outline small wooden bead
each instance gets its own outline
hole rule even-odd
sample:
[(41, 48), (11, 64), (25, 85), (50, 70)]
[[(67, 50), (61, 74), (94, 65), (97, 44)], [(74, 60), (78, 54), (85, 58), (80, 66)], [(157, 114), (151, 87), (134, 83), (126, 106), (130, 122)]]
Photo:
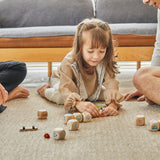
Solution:
[(44, 138), (50, 138), (50, 135), (47, 133), (45, 133), (44, 136)]

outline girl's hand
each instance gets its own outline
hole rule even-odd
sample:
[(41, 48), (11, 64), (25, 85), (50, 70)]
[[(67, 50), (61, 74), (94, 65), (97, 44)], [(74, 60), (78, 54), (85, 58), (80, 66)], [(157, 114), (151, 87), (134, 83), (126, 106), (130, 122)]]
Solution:
[(8, 98), (8, 93), (2, 85), (0, 83), (0, 105), (3, 105)]
[(106, 116), (114, 116), (118, 115), (118, 111), (116, 109), (109, 105), (109, 106), (104, 109), (102, 113), (103, 114)]
[(93, 117), (97, 117), (99, 113), (99, 111), (95, 104), (94, 104), (90, 102), (85, 102), (81, 101), (83, 102), (77, 102), (76, 107), (77, 108), (79, 112), (89, 112)]

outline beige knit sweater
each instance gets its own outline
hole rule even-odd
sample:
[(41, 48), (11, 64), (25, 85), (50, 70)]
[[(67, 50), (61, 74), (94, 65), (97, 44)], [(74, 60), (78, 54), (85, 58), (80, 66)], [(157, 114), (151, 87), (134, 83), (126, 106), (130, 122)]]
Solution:
[[(65, 109), (67, 110), (69, 109), (73, 109), (75, 105), (76, 101), (80, 101), (85, 100), (80, 94), (79, 96), (77, 84), (78, 78), (77, 74), (74, 69), (72, 65), (74, 62), (73, 55), (71, 51), (63, 60), (59, 68), (52, 75), (52, 80), (57, 79), (61, 81), (57, 84), (59, 85), (58, 90), (59, 88), (60, 95), (63, 100)], [(119, 92), (119, 86), (118, 88), (119, 82), (115, 79), (110, 77), (108, 73), (106, 71), (104, 77), (103, 82), (103, 86), (99, 97), (98, 100), (105, 100), (106, 104), (110, 104), (113, 99), (120, 107), (122, 105), (118, 104), (124, 99), (123, 95)], [(96, 68), (93, 69), (93, 73), (89, 74), (87, 73), (85, 68), (81, 66), (80, 70), (81, 74), (84, 84), (86, 92), (89, 98), (97, 90), (98, 82), (98, 78)], [(45, 94), (46, 96), (49, 100), (57, 103), (55, 99), (55, 96), (59, 96), (58, 95), (56, 91), (56, 95), (53, 94), (54, 90), (55, 89), (49, 88), (51, 89), (46, 90)], [(54, 88), (55, 83), (51, 85)]]

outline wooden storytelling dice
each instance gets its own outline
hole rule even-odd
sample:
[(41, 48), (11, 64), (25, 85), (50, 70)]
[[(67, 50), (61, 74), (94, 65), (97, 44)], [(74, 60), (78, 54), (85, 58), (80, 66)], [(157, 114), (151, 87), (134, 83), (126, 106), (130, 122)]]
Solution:
[(79, 122), (82, 122), (82, 114), (77, 112), (78, 113), (73, 113), (74, 118)]
[(136, 124), (137, 126), (141, 126), (145, 125), (145, 116), (143, 115), (137, 115), (136, 118)]
[(158, 120), (159, 128), (160, 131), (160, 120)]
[(79, 126), (79, 122), (75, 119), (70, 119), (67, 123), (67, 125), (70, 131), (73, 131), (78, 130)]
[(64, 123), (67, 124), (68, 120), (73, 119), (74, 119), (74, 118), (73, 114), (68, 114), (70, 113), (64, 115)]
[(159, 129), (159, 122), (155, 120), (150, 120), (147, 126), (147, 128), (151, 131), (158, 131)]
[(53, 132), (53, 135), (54, 139), (61, 140), (65, 139), (66, 133), (64, 129), (62, 128), (55, 128)]
[(37, 113), (38, 119), (46, 119), (48, 116), (48, 112), (45, 110), (39, 110)]
[(91, 121), (92, 117), (90, 113), (88, 112), (84, 112), (82, 113), (83, 121), (83, 122), (87, 122)]

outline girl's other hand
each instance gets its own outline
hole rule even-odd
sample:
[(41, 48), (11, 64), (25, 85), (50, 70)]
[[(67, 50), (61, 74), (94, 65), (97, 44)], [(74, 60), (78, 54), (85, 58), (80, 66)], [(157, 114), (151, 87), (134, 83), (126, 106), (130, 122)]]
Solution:
[(77, 108), (79, 112), (89, 112), (92, 116), (93, 117), (97, 117), (99, 115), (99, 111), (95, 104), (94, 104), (90, 102), (85, 102), (81, 101), (83, 102), (77, 102), (76, 107)]
[(0, 83), (0, 105), (3, 105), (6, 101), (8, 98), (8, 93), (2, 85)]
[(115, 116), (119, 114), (117, 110), (111, 106), (109, 106), (105, 108), (102, 113), (103, 114), (106, 116)]

